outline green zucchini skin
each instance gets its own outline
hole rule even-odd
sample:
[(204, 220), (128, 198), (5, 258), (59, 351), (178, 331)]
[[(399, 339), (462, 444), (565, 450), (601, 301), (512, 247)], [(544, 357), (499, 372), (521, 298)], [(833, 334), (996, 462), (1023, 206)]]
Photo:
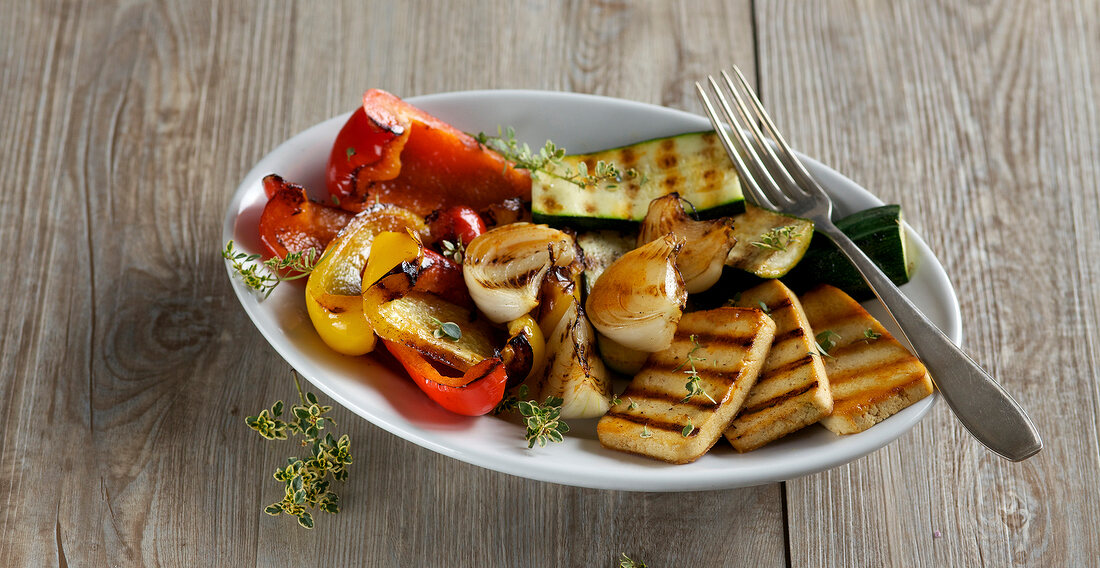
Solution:
[[(740, 182), (730, 161), (714, 131), (690, 133), (656, 139), (588, 154), (564, 156), (560, 164), (534, 173), (532, 179), (532, 215), (535, 222), (558, 226), (565, 225), (584, 230), (632, 230), (643, 220), (652, 200), (674, 192), (693, 204), (701, 218), (712, 218), (734, 214), (745, 210)], [(636, 169), (644, 179), (625, 178), (611, 189), (604, 184), (594, 187), (582, 185), (567, 179), (583, 162), (591, 173), (599, 161), (615, 165), (622, 171)]]
[[(853, 240), (883, 271), (897, 285), (905, 284), (910, 278), (910, 268), (907, 256), (904, 230), (901, 224), (900, 205), (884, 205), (855, 213), (835, 222), (836, 226)], [(782, 280), (798, 294), (822, 283), (838, 287), (860, 302), (875, 297), (859, 273), (838, 248), (823, 234), (812, 240), (809, 248), (799, 264)]]

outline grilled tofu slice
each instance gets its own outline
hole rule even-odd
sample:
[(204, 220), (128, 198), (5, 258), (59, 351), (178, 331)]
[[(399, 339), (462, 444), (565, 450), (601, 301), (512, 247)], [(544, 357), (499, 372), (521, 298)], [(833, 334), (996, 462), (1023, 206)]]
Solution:
[[(687, 463), (697, 459), (709, 450), (730, 424), (755, 381), (774, 336), (775, 324), (759, 309), (725, 307), (716, 309), (683, 314), (671, 346), (666, 350), (652, 354), (617, 402), (599, 422), (597, 428), (599, 440), (605, 447), (652, 457), (671, 463)], [(699, 392), (692, 395), (687, 386), (694, 373), (698, 375)]]
[(766, 306), (768, 314), (776, 324), (775, 337), (756, 383), (750, 391), (740, 412), (724, 435), (739, 452), (752, 450), (816, 422), (832, 413), (833, 401), (822, 359), (814, 344), (814, 334), (798, 299), (794, 293), (778, 280), (769, 280), (741, 294), (735, 304), (742, 307)]
[(820, 335), (828, 330), (834, 332), (828, 336), (833, 344), (824, 360), (834, 401), (833, 413), (820, 421), (826, 428), (838, 434), (860, 433), (932, 393), (933, 387), (930, 377), (922, 363), (894, 338), (852, 298), (838, 288), (823, 285), (803, 295), (801, 301), (813, 330)]

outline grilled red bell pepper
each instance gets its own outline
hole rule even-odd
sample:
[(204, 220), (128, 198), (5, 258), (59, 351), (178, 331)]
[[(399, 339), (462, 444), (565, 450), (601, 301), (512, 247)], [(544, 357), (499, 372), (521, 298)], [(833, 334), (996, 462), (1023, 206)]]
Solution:
[(338, 199), (341, 207), (350, 211), (359, 211), (376, 202), (396, 204), (410, 209), (421, 215), (452, 205), (465, 205), (480, 209), (516, 196), (529, 202), (531, 195), (531, 180), (528, 171), (517, 169), (497, 153), (479, 144), (475, 139), (444, 122), (384, 91), (373, 89), (364, 94), (363, 107), (354, 113), (338, 135), (328, 162), (326, 184), (330, 194)]
[(416, 384), (431, 399), (446, 409), (461, 415), (476, 416), (487, 414), (503, 399), (507, 377), (504, 364), (500, 357), (488, 358), (475, 365), (460, 377), (449, 377), (444, 375), (416, 349), (389, 341), (383, 341), (384, 345), (404, 367)]
[(302, 186), (288, 182), (278, 175), (271, 174), (262, 179), (264, 191), (270, 197), (259, 219), (259, 232), (261, 241), (269, 255), (283, 257), (290, 253), (313, 249), (320, 255), (327, 245), (352, 218), (354, 214), (310, 200)]

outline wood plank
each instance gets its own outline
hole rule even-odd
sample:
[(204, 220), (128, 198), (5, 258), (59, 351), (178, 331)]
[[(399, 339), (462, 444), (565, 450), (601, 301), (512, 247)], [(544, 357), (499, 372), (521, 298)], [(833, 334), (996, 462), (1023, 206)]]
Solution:
[(259, 511), (280, 494), (269, 474), (289, 453), (288, 446), (264, 442), (241, 423), (262, 404), (294, 395), (287, 367), (255, 331), (231, 294), (218, 252), (221, 215), (237, 182), (257, 159), (294, 132), (355, 106), (364, 87), (379, 86), (406, 95), (474, 88), (528, 88), (574, 90), (699, 109), (686, 81), (729, 57), (752, 62), (750, 3), (554, 3), (523, 5), (503, 1), (441, 6), (434, 2), (252, 3), (81, 3), (58, 1), (36, 3), (3, 2), (1, 124), (0, 176), (11, 190), (0, 193), (0, 236), (27, 261), (0, 275), (13, 300), (0, 305), (0, 457), (0, 490), (6, 506), (0, 521), (0, 559), (4, 565), (400, 565), (522, 565), (611, 564), (621, 551), (655, 565), (784, 564), (780, 485), (718, 492), (659, 494), (587, 490), (523, 480), (467, 465), (411, 445), (337, 408), (335, 416), (354, 442), (357, 460), (349, 483), (339, 489), (344, 510), (336, 517), (320, 516), (312, 533)]
[(901, 202), (908, 218), (939, 255), (960, 295), (966, 347), (1029, 409), (1048, 445), (1031, 461), (1013, 465), (993, 456), (968, 437), (943, 403), (912, 432), (889, 447), (855, 463), (787, 484), (792, 565), (826, 566), (933, 566), (1084, 565), (1100, 556), (1100, 544), (1093, 528), (1100, 522), (1100, 505), (1081, 497), (1099, 490), (1097, 429), (1100, 290), (1096, 285), (1100, 214), (1097, 100), (1100, 78), (1093, 56), (1100, 47), (1096, 2), (1032, 3), (847, 3), (758, 1), (760, 75), (764, 99), (796, 146), (844, 172), (889, 202)]

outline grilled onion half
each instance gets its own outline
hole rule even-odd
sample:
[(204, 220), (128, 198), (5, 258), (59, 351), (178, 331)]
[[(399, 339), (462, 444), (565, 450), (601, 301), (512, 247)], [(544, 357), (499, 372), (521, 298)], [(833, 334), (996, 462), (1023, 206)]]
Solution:
[(651, 242), (671, 232), (684, 239), (685, 244), (676, 258), (676, 265), (682, 275), (687, 293), (697, 293), (707, 290), (719, 280), (728, 254), (737, 241), (733, 233), (733, 219), (728, 217), (707, 221), (697, 221), (689, 217), (684, 210), (682, 201), (676, 192), (651, 201), (638, 238), (638, 246)]
[(625, 347), (648, 352), (660, 351), (670, 346), (687, 298), (684, 282), (676, 265), (676, 257), (684, 244), (684, 239), (673, 234), (667, 234), (625, 254), (607, 268), (590, 290), (586, 305), (586, 311), (593, 326), (604, 335)]
[(538, 305), (538, 293), (544, 277), (551, 267), (571, 265), (576, 259), (575, 243), (571, 236), (556, 229), (524, 222), (501, 226), (476, 237), (467, 246), (463, 264), (463, 276), (472, 298), (480, 311), (495, 323), (506, 323), (526, 314)]

